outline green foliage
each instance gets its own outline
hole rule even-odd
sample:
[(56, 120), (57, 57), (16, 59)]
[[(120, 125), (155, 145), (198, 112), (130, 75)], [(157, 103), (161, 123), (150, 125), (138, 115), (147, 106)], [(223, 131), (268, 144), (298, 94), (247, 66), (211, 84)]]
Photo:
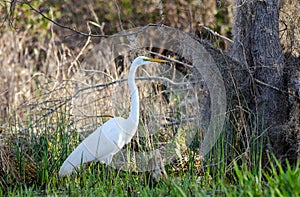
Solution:
[[(9, 20), (10, 25), (13, 29), (25, 31), (29, 31), (33, 35), (38, 38), (46, 36), (51, 36), (49, 31), (51, 23), (50, 21), (45, 19), (42, 15), (38, 13), (33, 11), (29, 5), (25, 2), (14, 2), (13, 6), (10, 5), (10, 2), (4, 2), (7, 11), (7, 15)], [(30, 1), (30, 5), (45, 16), (53, 20), (55, 20), (61, 16), (61, 12), (58, 8), (52, 7), (48, 5), (47, 1), (38, 0), (36, 1)]]
[(282, 165), (276, 160), (275, 163), (272, 163), (270, 168), (268, 172), (264, 173), (269, 187), (274, 189), (267, 190), (267, 195), (274, 196), (300, 196), (300, 176), (299, 159), (296, 166), (292, 168), (288, 162), (286, 162), (286, 169), (284, 170)]

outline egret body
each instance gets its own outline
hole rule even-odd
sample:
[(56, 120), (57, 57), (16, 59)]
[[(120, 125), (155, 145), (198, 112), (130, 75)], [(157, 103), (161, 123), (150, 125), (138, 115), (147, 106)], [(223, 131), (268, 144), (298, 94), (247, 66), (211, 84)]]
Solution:
[(96, 130), (84, 140), (80, 143), (78, 147), (70, 154), (64, 162), (60, 169), (59, 174), (61, 176), (69, 175), (77, 168), (82, 164), (86, 163), (91, 161), (98, 160), (103, 163), (110, 164), (112, 160), (113, 155), (117, 153), (126, 144), (130, 142), (132, 138), (135, 134), (138, 126), (139, 118), (139, 98), (138, 91), (137, 87), (135, 83), (135, 74), (138, 67), (142, 65), (148, 64), (152, 62), (167, 62), (166, 60), (162, 60), (149, 58), (144, 56), (139, 56), (132, 62), (129, 73), (128, 78), (128, 83), (131, 95), (131, 106), (129, 116), (127, 119), (120, 117), (116, 117), (109, 120)]

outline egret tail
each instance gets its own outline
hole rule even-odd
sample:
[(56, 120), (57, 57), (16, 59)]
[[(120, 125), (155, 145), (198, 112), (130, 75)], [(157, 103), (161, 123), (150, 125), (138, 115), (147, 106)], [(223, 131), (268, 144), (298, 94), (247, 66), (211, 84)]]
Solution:
[(59, 174), (59, 176), (64, 176), (69, 175), (79, 166), (84, 163), (93, 161), (96, 159), (95, 157), (90, 151), (87, 147), (85, 143), (82, 142), (68, 157), (64, 162), (60, 169)]

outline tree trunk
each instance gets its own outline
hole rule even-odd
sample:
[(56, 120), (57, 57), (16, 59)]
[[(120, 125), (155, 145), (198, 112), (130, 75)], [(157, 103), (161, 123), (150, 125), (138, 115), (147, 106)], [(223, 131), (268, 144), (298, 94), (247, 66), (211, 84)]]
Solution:
[(288, 99), (286, 94), (282, 90), (286, 91), (287, 87), (284, 78), (284, 60), (280, 46), (279, 33), (279, 9), (277, 0), (236, 0), (236, 5), (235, 17), (233, 26), (234, 42), (231, 52), (232, 56), (248, 66), (253, 78), (253, 84), (254, 102), (250, 105), (252, 113), (255, 116), (251, 123), (251, 128), (255, 128), (261, 135), (264, 131), (269, 137), (273, 150), (282, 150), (282, 143), (279, 142), (283, 140), (282, 136), (281, 126), (287, 122), (289, 115)]

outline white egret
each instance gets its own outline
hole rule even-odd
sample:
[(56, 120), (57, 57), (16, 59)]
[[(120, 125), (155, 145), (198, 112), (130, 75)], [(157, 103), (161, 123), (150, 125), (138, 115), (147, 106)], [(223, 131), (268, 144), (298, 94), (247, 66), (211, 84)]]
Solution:
[(88, 162), (96, 160), (106, 164), (110, 164), (112, 160), (113, 155), (117, 153), (124, 145), (130, 142), (132, 138), (135, 134), (138, 126), (139, 118), (139, 99), (138, 90), (134, 80), (136, 71), (139, 66), (151, 63), (152, 62), (167, 62), (166, 60), (154, 59), (143, 56), (139, 56), (132, 62), (129, 73), (128, 78), (128, 84), (130, 89), (131, 97), (131, 107), (129, 115), (127, 119), (120, 117), (116, 117), (109, 120), (96, 130), (83, 141), (79, 145), (68, 157), (64, 162), (60, 169), (59, 174), (61, 176), (69, 175), (77, 168), (82, 164)]

